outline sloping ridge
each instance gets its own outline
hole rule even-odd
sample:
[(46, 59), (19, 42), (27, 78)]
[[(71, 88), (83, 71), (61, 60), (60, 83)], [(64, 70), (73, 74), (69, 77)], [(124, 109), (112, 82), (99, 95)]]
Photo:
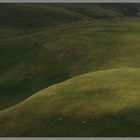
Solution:
[(0, 136), (140, 136), (139, 122), (140, 112), (140, 68), (122, 68), (120, 69), (115, 69), (98, 71), (77, 76), (61, 83), (51, 86), (45, 89), (38, 92), (23, 102), (13, 107), (4, 110), (0, 112)]

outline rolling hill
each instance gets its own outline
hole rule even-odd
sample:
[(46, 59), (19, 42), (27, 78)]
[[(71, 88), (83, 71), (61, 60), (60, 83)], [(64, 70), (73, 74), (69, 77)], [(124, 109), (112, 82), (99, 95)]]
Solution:
[(77, 22), (66, 24), (59, 25), (52, 27), (48, 27), (39, 29), (35, 29), (32, 31), (26, 32), (22, 32), (12, 29), (1, 30), (2, 34), (0, 35), (4, 38), (1, 39), (0, 48), (1, 59), (0, 60), (0, 78), (0, 108), (3, 109), (7, 107), (15, 104), (23, 100), (31, 95), (36, 92), (44, 88), (56, 83), (61, 82), (67, 79), (84, 73), (98, 70), (115, 68), (126, 67), (139, 67), (139, 49), (140, 51), (139, 42), (140, 32), (139, 28), (140, 24), (140, 19), (136, 17), (137, 18), (117, 18), (108, 20), (106, 19), (90, 21)]
[(139, 4), (58, 4), (20, 4), (0, 4), (0, 136), (139, 136), (139, 114), (140, 106), (139, 102), (140, 64), (139, 62), (140, 58), (139, 51), (140, 53), (140, 29)]
[(139, 136), (140, 130), (139, 122), (140, 112), (140, 90), (139, 86), (140, 82), (140, 68), (124, 68), (121, 69), (104, 70), (81, 75), (58, 84), (49, 87), (36, 93), (32, 96), (23, 102), (15, 106), (0, 112), (0, 136)]

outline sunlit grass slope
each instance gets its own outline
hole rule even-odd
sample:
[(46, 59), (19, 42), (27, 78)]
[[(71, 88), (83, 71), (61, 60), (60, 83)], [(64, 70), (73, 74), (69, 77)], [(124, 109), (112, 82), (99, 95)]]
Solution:
[(31, 95), (35, 92), (56, 83), (61, 82), (72, 77), (88, 72), (99, 70), (116, 68), (127, 67), (140, 67), (140, 62), (139, 64), (140, 56), (139, 54), (140, 50), (140, 28), (139, 30), (140, 22), (140, 18), (118, 18), (107, 20), (108, 19), (86, 21), (80, 22), (82, 21), (67, 24), (57, 25), (53, 27), (48, 27), (39, 29), (35, 29), (31, 31), (19, 30), (8, 28), (2, 28), (0, 31), (0, 75), (0, 108), (2, 109), (15, 104), (23, 100)]
[(36, 93), (32, 96), (23, 102), (15, 106), (0, 112), (0, 136), (140, 136), (140, 128), (139, 124), (140, 110), (140, 69), (136, 68), (122, 68), (120, 69), (104, 70), (85, 74), (68, 80), (58, 84), (49, 87)]

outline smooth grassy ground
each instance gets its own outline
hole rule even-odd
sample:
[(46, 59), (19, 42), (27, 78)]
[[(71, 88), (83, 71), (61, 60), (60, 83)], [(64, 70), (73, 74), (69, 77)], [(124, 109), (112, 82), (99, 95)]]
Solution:
[(104, 70), (81, 75), (58, 84), (49, 87), (36, 93), (32, 96), (23, 102), (15, 106), (0, 112), (0, 136), (93, 136), (140, 136), (140, 128), (139, 124), (140, 110), (140, 68), (122, 68), (120, 69)]

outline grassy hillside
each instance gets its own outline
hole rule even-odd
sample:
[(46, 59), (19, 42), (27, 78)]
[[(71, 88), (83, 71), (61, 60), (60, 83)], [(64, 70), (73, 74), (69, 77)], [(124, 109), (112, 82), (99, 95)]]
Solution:
[[(31, 95), (35, 92), (50, 85), (64, 80), (70, 77), (79, 74), (78, 70), (75, 75), (76, 71), (67, 70), (67, 66), (71, 67), (80, 66), (79, 61), (75, 64), (70, 64), (70, 63), (74, 63), (75, 58), (71, 58), (74, 57), (81, 58), (84, 54), (76, 56), (78, 54), (71, 54), (68, 56), (64, 49), (65, 49), (67, 42), (71, 42), (71, 38), (67, 39), (65, 37), (63, 41), (63, 46), (59, 43), (59, 41), (63, 39), (63, 36), (69, 34), (69, 30), (73, 32), (70, 37), (74, 35), (76, 26), (87, 20), (92, 20), (105, 14), (109, 17), (114, 17), (122, 15), (118, 11), (114, 11), (109, 9), (105, 9), (99, 6), (88, 4), (81, 4), (79, 5), (69, 4), (8, 4), (0, 4), (0, 109), (2, 109), (19, 102), (23, 100)], [(62, 46), (59, 50), (52, 46), (56, 46), (55, 39), (58, 44)], [(85, 9), (86, 13), (81, 13), (80, 8)], [(68, 44), (69, 49), (66, 51), (70, 51), (72, 46)], [(77, 42), (73, 42), (74, 46), (79, 42), (79, 40), (75, 41)], [(71, 59), (69, 64), (66, 64), (68, 59)], [(79, 50), (81, 45), (76, 48)], [(92, 14), (89, 17), (88, 13)], [(75, 23), (73, 24), (69, 26), (70, 23)], [(72, 49), (73, 53), (76, 51)], [(80, 29), (80, 25), (78, 28)]]
[(140, 18), (121, 18), (115, 18), (108, 21), (107, 19), (78, 22), (60, 25), (38, 29), (30, 31), (18, 31), (13, 29), (11, 30), (7, 28), (3, 28), (1, 36), (0, 48), (0, 52), (1, 56), (0, 63), (0, 107), (2, 109), (15, 104), (23, 100), (31, 95), (35, 92), (41, 89), (51, 85), (65, 80), (71, 77), (84, 73), (98, 70), (115, 68), (126, 67), (140, 67), (139, 61), (140, 39), (139, 41), (140, 33), (139, 27), (140, 25)]
[(58, 84), (54, 85), (39, 92), (35, 94), (28, 99), (21, 103), (15, 106), (0, 112), (0, 136), (139, 136), (140, 132), (139, 126), (140, 108), (140, 90), (139, 86), (140, 82), (140, 69), (132, 68), (123, 68), (121, 69), (116, 69), (99, 71), (86, 74), (79, 76)]
[(140, 31), (139, 4), (0, 4), (0, 136), (140, 136), (139, 120), (140, 114), (139, 94), (140, 90), (139, 86), (140, 82), (140, 54)]

